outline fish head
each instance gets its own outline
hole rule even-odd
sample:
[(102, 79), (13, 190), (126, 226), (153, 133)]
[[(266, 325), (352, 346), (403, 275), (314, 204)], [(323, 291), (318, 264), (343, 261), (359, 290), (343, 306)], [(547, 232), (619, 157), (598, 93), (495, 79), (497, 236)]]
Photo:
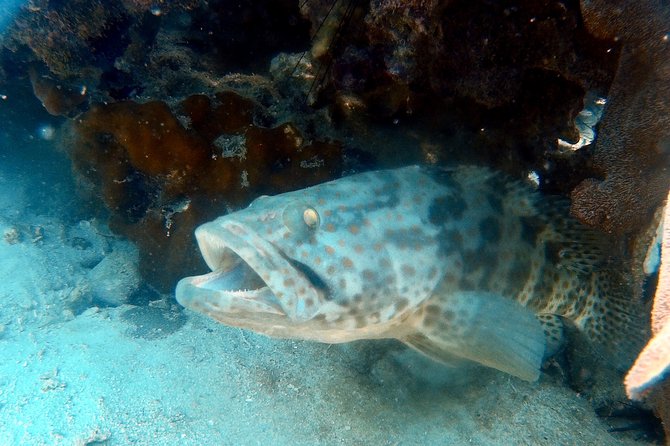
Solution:
[[(410, 303), (399, 291), (397, 277), (397, 253), (390, 249), (382, 226), (386, 221), (383, 211), (397, 204), (397, 197), (391, 197), (394, 192), (371, 177), (367, 178), (358, 175), (298, 191), (257, 199), (246, 209), (226, 215), (197, 228), (195, 234), (203, 257), (212, 272), (205, 275), (182, 279), (177, 286), (176, 297), (183, 306), (205, 314), (224, 323), (279, 337), (320, 340), (326, 342), (340, 342), (367, 337), (365, 331), (374, 331), (373, 326), (387, 323), (403, 315)], [(419, 294), (410, 290), (408, 294), (413, 297)]]

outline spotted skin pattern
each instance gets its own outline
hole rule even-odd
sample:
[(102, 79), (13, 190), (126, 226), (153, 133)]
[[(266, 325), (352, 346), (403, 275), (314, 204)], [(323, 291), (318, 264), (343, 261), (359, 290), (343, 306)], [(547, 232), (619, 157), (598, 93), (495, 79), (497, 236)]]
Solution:
[(229, 325), (246, 328), (272, 336), (338, 343), (361, 339), (396, 338), (436, 359), (446, 361), (453, 357), (467, 358), (529, 380), (536, 379), (542, 358), (560, 343), (562, 317), (570, 320), (592, 340), (605, 340), (612, 317), (624, 324), (627, 320), (616, 299), (609, 299), (601, 292), (609, 278), (601, 272), (607, 260), (599, 247), (598, 236), (564, 215), (565, 204), (544, 199), (524, 185), (483, 168), (466, 166), (447, 170), (414, 166), (397, 169), (364, 173), (282, 195), (258, 198), (247, 208), (198, 227), (195, 233), (202, 253), (212, 273), (180, 280), (176, 294), (179, 303)]

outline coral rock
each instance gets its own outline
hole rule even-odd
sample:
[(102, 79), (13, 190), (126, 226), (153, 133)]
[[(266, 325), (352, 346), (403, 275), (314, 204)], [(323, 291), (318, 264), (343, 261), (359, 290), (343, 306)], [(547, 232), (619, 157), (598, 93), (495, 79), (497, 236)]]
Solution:
[(130, 101), (94, 106), (74, 122), (70, 153), (76, 170), (93, 184), (94, 190), (103, 200), (112, 213), (110, 228), (136, 242), (140, 249), (140, 273), (151, 283), (163, 290), (171, 290), (178, 277), (200, 271), (206, 267), (196, 253), (193, 235), (194, 227), (230, 209), (244, 206), (259, 195), (278, 193), (311, 185), (339, 176), (342, 168), (342, 155), (340, 144), (319, 141), (307, 142), (296, 127), (288, 123), (272, 128), (260, 127), (254, 123), (255, 118), (267, 115), (260, 105), (231, 91), (217, 93), (213, 99), (203, 95), (190, 96), (175, 106), (176, 113), (164, 102), (155, 101), (141, 104)]
[(670, 185), (670, 17), (670, 8), (659, 3), (648, 1), (622, 1), (617, 2), (597, 1), (582, 1), (582, 7), (587, 28), (596, 36), (623, 40), (623, 48), (617, 73), (610, 91), (594, 153), (594, 164), (605, 178), (601, 180), (592, 178), (583, 181), (572, 192), (572, 213), (583, 222), (608, 232), (627, 233), (636, 231), (649, 220), (662, 201)]
[(33, 68), (29, 70), (30, 79), (35, 96), (39, 99), (48, 113), (54, 116), (67, 116), (74, 112), (86, 101), (87, 97), (84, 89), (80, 88), (76, 89), (55, 80), (49, 77), (38, 75), (36, 70)]

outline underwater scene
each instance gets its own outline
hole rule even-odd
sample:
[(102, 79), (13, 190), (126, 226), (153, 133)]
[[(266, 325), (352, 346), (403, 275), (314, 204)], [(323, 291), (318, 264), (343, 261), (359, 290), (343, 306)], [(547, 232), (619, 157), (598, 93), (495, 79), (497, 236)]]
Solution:
[(0, 446), (235, 445), (670, 445), (670, 143), (670, 3), (647, 0), (0, 0)]

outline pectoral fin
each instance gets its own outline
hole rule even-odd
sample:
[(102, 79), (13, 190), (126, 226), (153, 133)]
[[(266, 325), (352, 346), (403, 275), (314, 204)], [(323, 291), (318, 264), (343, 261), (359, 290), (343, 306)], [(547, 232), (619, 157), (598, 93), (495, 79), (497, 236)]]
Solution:
[(465, 358), (502, 371), (528, 381), (534, 381), (538, 379), (546, 347), (545, 338), (541, 324), (533, 313), (516, 302), (492, 293), (480, 292), (460, 292), (446, 296), (433, 296), (424, 304), (415, 321), (415, 331), (400, 339), (420, 352), (439, 361), (446, 362), (454, 356)]

